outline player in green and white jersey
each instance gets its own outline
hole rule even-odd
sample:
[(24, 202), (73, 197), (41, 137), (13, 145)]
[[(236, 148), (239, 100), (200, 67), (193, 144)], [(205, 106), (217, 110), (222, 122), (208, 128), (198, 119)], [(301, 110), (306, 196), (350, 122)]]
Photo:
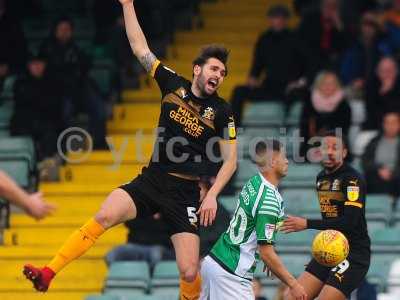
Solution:
[(208, 256), (206, 256), (201, 265), (202, 288), (200, 300), (235, 300), (254, 299), (252, 287), (252, 281), (257, 261), (261, 258), (267, 267), (290, 288), (289, 291), (294, 298), (303, 300), (307, 299), (304, 289), (287, 270), (274, 250), (275, 237), (284, 216), (283, 199), (276, 188), (280, 181), (288, 172), (288, 162), (282, 145), (276, 140), (269, 140), (257, 144), (256, 149), (257, 165), (259, 169), (259, 173), (252, 177), (244, 186), (240, 194), (236, 210), (227, 231), (222, 234), (212, 249)]

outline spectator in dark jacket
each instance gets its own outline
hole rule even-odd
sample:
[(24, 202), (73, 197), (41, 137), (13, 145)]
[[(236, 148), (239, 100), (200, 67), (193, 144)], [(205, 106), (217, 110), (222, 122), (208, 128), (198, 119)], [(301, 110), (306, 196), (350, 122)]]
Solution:
[(335, 73), (327, 71), (323, 71), (318, 74), (314, 82), (309, 100), (304, 104), (301, 120), (300, 136), (304, 138), (305, 142), (301, 147), (303, 156), (305, 154), (308, 148), (306, 145), (310, 138), (317, 136), (326, 131), (333, 130), (340, 128), (343, 134), (347, 136), (351, 122), (351, 109), (345, 98), (344, 92), (338, 78)]
[(384, 27), (386, 34), (386, 41), (394, 51), (393, 55), (398, 59), (400, 56), (400, 0), (392, 0), (391, 8), (386, 11), (383, 15)]
[[(236, 122), (240, 125), (243, 106), (245, 100), (257, 101), (280, 100), (284, 100), (286, 95), (285, 92), (289, 86), (302, 85), (305, 81), (307, 63), (311, 61), (301, 46), (296, 40), (294, 35), (288, 28), (288, 22), (289, 12), (286, 7), (278, 5), (271, 8), (268, 13), (268, 17), (270, 25), (269, 29), (260, 36), (255, 47), (253, 61), (249, 76), (246, 85), (236, 87), (233, 93), (231, 102)], [(264, 80), (260, 79), (265, 76)]]
[(322, 2), (320, 11), (314, 13), (310, 13), (303, 17), (298, 29), (299, 39), (305, 42), (312, 54), (314, 59), (318, 65), (317, 69), (337, 69), (339, 64), (340, 55), (347, 45), (347, 36), (345, 30), (343, 21), (340, 16), (339, 0), (323, 0)]
[(390, 49), (388, 45), (382, 41), (380, 27), (375, 15), (369, 12), (365, 13), (361, 21), (360, 30), (360, 36), (349, 49), (345, 53), (341, 65), (341, 76), (342, 82), (346, 85), (350, 85), (353, 90), (358, 94), (360, 94), (364, 88), (366, 83), (373, 77), (378, 63), (382, 56), (390, 54)]
[(397, 197), (400, 195), (400, 141), (399, 137), (400, 131), (400, 118), (398, 112), (389, 112), (383, 116), (382, 133), (370, 141), (362, 157), (362, 163), (367, 183), (369, 193), (383, 193), (390, 194)]
[(12, 16), (10, 12), (7, 9), (5, 0), (0, 0), (0, 39), (1, 43), (0, 50), (0, 90), (1, 92), (3, 83), (6, 77), (14, 73), (22, 72), (26, 63), (27, 55), (27, 47), (23, 31), (18, 20)]
[(383, 57), (380, 61), (377, 67), (377, 76), (369, 81), (366, 87), (366, 99), (367, 119), (364, 125), (364, 129), (372, 129), (376, 130), (379, 129), (382, 123), (382, 116), (385, 111), (395, 111), (400, 112), (400, 80), (398, 72), (398, 66), (395, 60), (390, 57)]
[(64, 98), (64, 105), (63, 109), (65, 122), (72, 125), (72, 119), (80, 112), (84, 112), (88, 114), (89, 120), (89, 131), (92, 136), (95, 148), (98, 147), (102, 148), (106, 145), (105, 140), (105, 131), (106, 117), (104, 100), (99, 90), (94, 81), (89, 78), (88, 73), (90, 64), (87, 57), (74, 41), (73, 36), (73, 25), (71, 20), (67, 18), (61, 18), (56, 23), (53, 31), (50, 37), (41, 45), (40, 54), (47, 59), (49, 72), (61, 85)]
[(11, 135), (30, 135), (34, 139), (37, 150), (38, 160), (40, 161), (55, 154), (57, 150), (57, 138), (64, 126), (62, 119), (62, 98), (58, 84), (49, 74), (46, 70), (46, 62), (41, 56), (32, 56), (29, 60), (26, 74), (22, 76), (17, 81), (14, 87), (14, 102), (15, 104), (14, 113), (11, 120)]

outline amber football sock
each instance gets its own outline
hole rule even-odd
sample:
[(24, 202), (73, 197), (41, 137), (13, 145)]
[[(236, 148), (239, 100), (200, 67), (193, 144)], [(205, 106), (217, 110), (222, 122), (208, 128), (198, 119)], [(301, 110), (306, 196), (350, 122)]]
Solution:
[(187, 282), (182, 279), (180, 279), (180, 300), (198, 300), (200, 296), (201, 288), (201, 278), (199, 274), (200, 273), (198, 273), (195, 280), (192, 282)]
[(91, 219), (78, 230), (73, 233), (64, 243), (50, 263), (45, 266), (57, 273), (72, 261), (78, 258), (82, 255), (93, 246), (97, 239), (99, 237), (106, 231), (95, 219)]

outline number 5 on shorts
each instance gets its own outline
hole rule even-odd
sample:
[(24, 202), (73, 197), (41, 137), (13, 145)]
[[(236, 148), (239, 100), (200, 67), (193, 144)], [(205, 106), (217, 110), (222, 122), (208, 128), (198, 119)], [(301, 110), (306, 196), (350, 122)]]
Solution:
[(189, 219), (189, 221), (193, 226), (197, 227), (197, 223), (198, 219), (196, 213), (196, 208), (194, 207), (187, 207), (187, 211)]

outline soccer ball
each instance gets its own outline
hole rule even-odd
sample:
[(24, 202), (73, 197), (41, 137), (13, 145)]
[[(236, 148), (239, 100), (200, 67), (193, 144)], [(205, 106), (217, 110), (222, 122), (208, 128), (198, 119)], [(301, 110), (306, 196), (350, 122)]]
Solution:
[(312, 254), (315, 260), (320, 264), (324, 266), (331, 267), (337, 266), (340, 263), (346, 259), (349, 253), (349, 244), (347, 239), (341, 232), (334, 230), (324, 230), (316, 235), (312, 244)]

